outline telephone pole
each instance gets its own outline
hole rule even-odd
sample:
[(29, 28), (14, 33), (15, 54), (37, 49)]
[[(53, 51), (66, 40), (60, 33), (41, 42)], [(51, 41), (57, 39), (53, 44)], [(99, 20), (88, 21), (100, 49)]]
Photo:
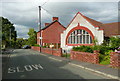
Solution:
[(11, 47), (11, 27), (9, 31), (10, 31), (10, 38), (9, 36), (10, 44), (10, 49)]
[(40, 39), (39, 37), (40, 41), (40, 54), (41, 52), (42, 43), (41, 45), (42, 38), (41, 35), (41, 6), (39, 6), (39, 24), (38, 28), (40, 32)]

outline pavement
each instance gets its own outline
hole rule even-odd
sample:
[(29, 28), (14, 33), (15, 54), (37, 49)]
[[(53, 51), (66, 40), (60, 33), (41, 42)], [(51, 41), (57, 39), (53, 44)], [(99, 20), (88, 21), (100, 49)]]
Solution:
[[(103, 65), (90, 63), (81, 61), (73, 60), (69, 59), (71, 58), (62, 57), (54, 56), (52, 55), (53, 58), (55, 58), (59, 60), (60, 61), (65, 60), (63, 61), (67, 61), (70, 62), (68, 63), (77, 67), (83, 68), (83, 69), (91, 71), (105, 76), (109, 77), (113, 79), (117, 79), (120, 80), (120, 69), (116, 68), (113, 68), (107, 65)], [(51, 55), (47, 54), (43, 53), (39, 53), (41, 54), (44, 55), (42, 54), (49, 56), (51, 56)]]
[[(36, 51), (29, 49), (17, 49), (10, 55), (10, 59), (7, 65), (9, 67), (5, 68), (6, 66), (3, 67), (6, 72), (2, 75), (3, 79), (85, 79), (87, 81), (86, 79), (118, 79), (118, 69), (110, 68), (106, 66), (103, 66), (89, 63), (73, 60), (72, 60), (68, 58), (61, 57), (55, 56), (48, 54), (40, 53)], [(115, 81), (117, 80), (112, 80)]]

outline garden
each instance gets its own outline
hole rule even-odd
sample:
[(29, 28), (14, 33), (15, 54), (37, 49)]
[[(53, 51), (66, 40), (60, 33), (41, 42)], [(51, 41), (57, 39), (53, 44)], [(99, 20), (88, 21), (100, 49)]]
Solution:
[(120, 53), (120, 38), (118, 37), (110, 37), (109, 39), (104, 41), (101, 45), (99, 45), (95, 44), (98, 42), (95, 40), (93, 41), (94, 45), (95, 46), (83, 46), (73, 47), (72, 51), (73, 50), (74, 51), (87, 52), (92, 53), (95, 51), (93, 50), (98, 50), (99, 52), (99, 63), (105, 65), (111, 64), (110, 63), (110, 54), (111, 52), (115, 52)]

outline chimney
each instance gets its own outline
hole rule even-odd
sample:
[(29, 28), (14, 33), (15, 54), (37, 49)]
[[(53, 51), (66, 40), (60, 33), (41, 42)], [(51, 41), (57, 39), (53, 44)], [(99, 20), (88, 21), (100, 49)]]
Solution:
[(57, 22), (59, 18), (57, 17), (53, 17), (53, 21), (57, 20)]
[(51, 23), (45, 23), (45, 26), (47, 26)]

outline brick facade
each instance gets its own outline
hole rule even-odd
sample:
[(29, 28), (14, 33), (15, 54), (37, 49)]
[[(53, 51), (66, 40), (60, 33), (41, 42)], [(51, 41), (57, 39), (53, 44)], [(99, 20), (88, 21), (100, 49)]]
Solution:
[(120, 67), (120, 54), (115, 52), (112, 52), (110, 55), (110, 65), (113, 67)]
[(44, 30), (43, 29), (42, 35), (43, 39), (42, 42), (45, 43), (60, 43), (60, 34), (66, 29), (60, 25), (59, 22), (56, 22), (49, 27)]
[(87, 62), (98, 64), (99, 62), (99, 55), (97, 51), (94, 51), (94, 53), (81, 52), (75, 51), (71, 51), (71, 53), (69, 54), (71, 54), (70, 58), (75, 60)]
[(62, 32), (66, 29), (58, 20), (58, 17), (53, 17), (53, 22), (51, 23), (45, 23), (45, 26), (41, 31), (37, 32), (37, 44), (41, 45), (40, 44), (40, 37), (39, 39), (40, 35), (41, 32), (42, 40), (42, 42), (41, 40), (43, 47), (45, 43), (50, 43), (48, 44), (52, 43), (55, 43), (60, 44), (61, 40), (60, 42), (61, 38), (62, 37), (60, 37)]

